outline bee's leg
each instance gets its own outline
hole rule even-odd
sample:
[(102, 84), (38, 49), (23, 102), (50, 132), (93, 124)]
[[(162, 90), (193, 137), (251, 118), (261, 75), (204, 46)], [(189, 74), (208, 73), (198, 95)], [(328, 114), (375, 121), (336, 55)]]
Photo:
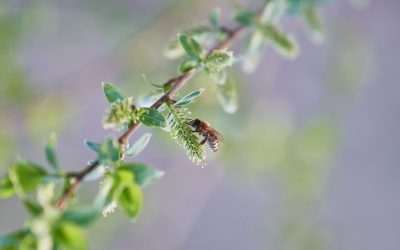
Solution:
[(204, 139), (199, 143), (202, 145), (206, 144), (205, 143), (208, 139), (208, 135), (207, 133), (204, 137)]

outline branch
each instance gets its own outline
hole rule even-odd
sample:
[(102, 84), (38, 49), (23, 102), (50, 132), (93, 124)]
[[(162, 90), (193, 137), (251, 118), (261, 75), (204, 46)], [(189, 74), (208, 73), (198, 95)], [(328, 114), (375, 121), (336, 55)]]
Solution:
[[(73, 184), (66, 189), (58, 201), (56, 205), (57, 209), (64, 209), (70, 199), (76, 191), (80, 183), (81, 183), (85, 176), (92, 172), (99, 165), (99, 161), (97, 159), (80, 172), (68, 173), (67, 176), (73, 179)], [(194, 69), (192, 70), (172, 78), (165, 82), (164, 86), (165, 85), (173, 84), (173, 86), (163, 95), (156, 101), (150, 107), (156, 109), (168, 101), (173, 99), (173, 97), (192, 77), (196, 75), (196, 70)], [(214, 46), (208, 53), (210, 53), (215, 50), (223, 49), (229, 47), (232, 43), (236, 41), (239, 35), (244, 31), (246, 27), (242, 26), (237, 26), (236, 28), (230, 29), (225, 27), (221, 27), (221, 31), (225, 32), (227, 35), (226, 39), (219, 43)], [(136, 122), (131, 126), (118, 138), (118, 143), (124, 148), (130, 137), (140, 128), (141, 124), (140, 122)], [(258, 11), (258, 17), (260, 12)]]

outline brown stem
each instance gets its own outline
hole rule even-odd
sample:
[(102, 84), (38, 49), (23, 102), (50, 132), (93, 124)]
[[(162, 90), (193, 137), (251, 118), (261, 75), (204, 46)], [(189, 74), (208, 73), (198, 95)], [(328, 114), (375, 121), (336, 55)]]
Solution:
[[(66, 189), (58, 201), (56, 205), (57, 208), (62, 209), (66, 206), (69, 200), (76, 191), (79, 185), (82, 181), (86, 175), (93, 171), (99, 164), (98, 159), (84, 169), (82, 171), (68, 174), (66, 175), (75, 180), (70, 187)], [(190, 71), (169, 79), (165, 84), (173, 84), (171, 88), (162, 96), (156, 101), (155, 101), (151, 107), (156, 109), (169, 100), (173, 99), (174, 95), (196, 74), (196, 69)], [(227, 38), (223, 41), (218, 44), (209, 51), (210, 54), (214, 50), (222, 49), (226, 48), (232, 44), (238, 37), (243, 31), (246, 27), (240, 26), (233, 29), (224, 28), (226, 27), (220, 28), (227, 34)], [(119, 144), (124, 147), (127, 143), (130, 137), (138, 130), (142, 123), (137, 122), (128, 128), (118, 139)]]

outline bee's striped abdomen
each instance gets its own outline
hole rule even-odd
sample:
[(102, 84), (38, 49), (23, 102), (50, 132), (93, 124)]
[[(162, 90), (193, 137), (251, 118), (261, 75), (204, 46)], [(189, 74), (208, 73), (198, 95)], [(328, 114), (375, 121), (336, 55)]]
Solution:
[(210, 136), (208, 139), (208, 143), (212, 151), (215, 152), (217, 151), (219, 146), (219, 142), (218, 137), (214, 136)]

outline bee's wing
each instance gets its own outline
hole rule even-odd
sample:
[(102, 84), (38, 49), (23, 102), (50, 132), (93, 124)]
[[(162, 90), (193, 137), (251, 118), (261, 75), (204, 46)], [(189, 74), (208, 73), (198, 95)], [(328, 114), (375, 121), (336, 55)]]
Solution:
[(211, 130), (217, 135), (219, 141), (222, 142), (224, 141), (224, 139), (222, 135), (217, 131), (214, 129)]

